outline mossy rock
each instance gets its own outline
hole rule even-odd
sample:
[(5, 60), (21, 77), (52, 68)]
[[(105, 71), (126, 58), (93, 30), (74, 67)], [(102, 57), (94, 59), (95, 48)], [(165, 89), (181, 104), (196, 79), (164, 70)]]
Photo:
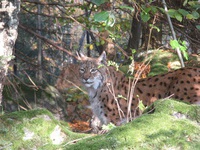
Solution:
[[(115, 150), (130, 149), (140, 150), (144, 149), (146, 150), (159, 149), (168, 149), (185, 150), (183, 149), (200, 150), (200, 124), (199, 126), (200, 118), (200, 106), (189, 105), (181, 102), (170, 100), (161, 100), (154, 103), (153, 107), (153, 112), (150, 114), (146, 113), (136, 119), (130, 123), (119, 127), (115, 128), (106, 134), (86, 139), (77, 143), (73, 145), (66, 145), (65, 149), (76, 150), (91, 149), (89, 150), (110, 149), (117, 149)], [(151, 108), (147, 110), (152, 110)]]
[(44, 149), (53, 150), (61, 148), (64, 144), (68, 142), (78, 138), (84, 137), (86, 136), (85, 134), (81, 134), (73, 133), (69, 128), (67, 123), (65, 122), (60, 122), (54, 119), (53, 115), (48, 111), (44, 109), (37, 109), (39, 110), (21, 111), (15, 112), (7, 114), (0, 116), (0, 149), (8, 150), (27, 149), (25, 150), (32, 149)]
[(57, 149), (76, 150), (87, 150), (114, 149), (118, 150), (125, 149), (147, 150), (158, 149), (180, 149), (182, 150), (187, 149), (196, 150), (200, 149), (200, 107), (195, 105), (191, 105), (172, 100), (160, 100), (155, 102), (152, 106), (150, 106), (144, 114), (128, 124), (116, 127), (104, 135), (99, 135), (95, 136), (90, 134), (84, 134), (71, 132), (66, 122), (62, 122), (55, 120), (52, 114), (48, 111), (44, 109), (26, 111), (22, 111), (6, 114), (0, 116), (0, 149), (10, 150), (19, 149), (32, 149), (53, 150)]

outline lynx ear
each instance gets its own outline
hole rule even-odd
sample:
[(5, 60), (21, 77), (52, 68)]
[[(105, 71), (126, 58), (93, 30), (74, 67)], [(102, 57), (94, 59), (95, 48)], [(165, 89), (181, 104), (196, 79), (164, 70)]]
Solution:
[(76, 51), (76, 54), (78, 58), (78, 60), (81, 60), (85, 58), (86, 57), (83, 53)]
[(98, 58), (99, 62), (103, 62), (101, 63), (106, 64), (106, 52), (104, 50), (102, 53)]

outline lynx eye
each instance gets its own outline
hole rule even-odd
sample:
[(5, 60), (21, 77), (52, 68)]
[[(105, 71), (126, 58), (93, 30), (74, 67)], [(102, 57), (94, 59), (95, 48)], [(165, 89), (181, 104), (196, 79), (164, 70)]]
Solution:
[(82, 73), (86, 72), (85, 71), (85, 69), (81, 68), (78, 70)]
[(90, 72), (92, 73), (94, 73), (98, 70), (96, 69), (91, 69)]

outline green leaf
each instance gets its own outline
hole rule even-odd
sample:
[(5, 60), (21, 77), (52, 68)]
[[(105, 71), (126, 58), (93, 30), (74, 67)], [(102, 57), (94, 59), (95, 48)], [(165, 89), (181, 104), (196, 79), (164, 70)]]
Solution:
[(165, 10), (162, 8), (157, 8), (163, 13), (165, 13)]
[(151, 10), (154, 14), (157, 13), (158, 9), (157, 11), (157, 7), (153, 6), (151, 6)]
[(102, 39), (100, 42), (101, 45), (104, 45), (105, 43), (104, 39), (103, 41)]
[(177, 11), (175, 14), (175, 18), (180, 22), (182, 22), (182, 18), (181, 13), (180, 15)]
[(194, 19), (198, 19), (199, 17), (199, 13), (195, 11), (193, 11), (192, 14)]
[(111, 27), (115, 24), (115, 16), (111, 13), (107, 11), (103, 11), (94, 15), (94, 21), (99, 22), (104, 24), (101, 25), (108, 27), (108, 26)]
[(184, 16), (185, 16), (190, 13), (184, 9), (178, 9), (178, 12)]
[(91, 2), (98, 6), (99, 6), (104, 3), (108, 1), (109, 0), (91, 0)]
[(143, 103), (142, 100), (139, 100), (139, 106), (138, 104), (139, 109), (143, 112), (146, 108)]
[(189, 14), (185, 16), (187, 17), (185, 18), (190, 19), (194, 19), (193, 16), (194, 15)]
[(187, 3), (191, 6), (192, 6), (196, 5), (196, 1), (190, 1)]
[(185, 6), (188, 2), (188, 0), (186, 0), (183, 2), (183, 6)]
[(196, 25), (196, 27), (199, 31), (200, 29), (200, 25)]
[(134, 9), (133, 7), (125, 6), (120, 6), (121, 9), (128, 9), (132, 11), (133, 13)]
[(170, 44), (172, 48), (173, 49), (174, 49), (180, 46), (180, 45), (177, 40), (170, 40)]
[(141, 18), (143, 22), (146, 22), (150, 19), (150, 15), (147, 13), (142, 12), (141, 14)]
[(186, 42), (184, 41), (180, 44), (181, 43), (176, 40), (170, 40), (170, 44), (173, 49), (179, 48), (183, 55), (186, 60), (188, 60), (188, 56)]
[(115, 23), (115, 16), (111, 13), (110, 13), (108, 18), (106, 22), (106, 26), (112, 27)]
[(174, 9), (170, 9), (168, 10), (168, 14), (169, 14), (171, 18), (175, 18), (175, 14), (176, 10)]
[(188, 60), (189, 59), (189, 55), (188, 55), (187, 51), (181, 51), (185, 59)]
[(147, 13), (151, 11), (151, 7), (145, 7), (144, 10), (145, 13)]
[(105, 11), (103, 11), (94, 15), (94, 21), (99, 22), (106, 22), (107, 21), (109, 16), (109, 12)]

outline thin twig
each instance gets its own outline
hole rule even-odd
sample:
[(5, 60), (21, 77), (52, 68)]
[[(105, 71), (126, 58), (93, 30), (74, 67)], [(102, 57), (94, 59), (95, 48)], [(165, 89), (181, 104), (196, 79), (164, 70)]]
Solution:
[(92, 136), (85, 137), (77, 139), (70, 141), (63, 145), (63, 147), (68, 145), (77, 143), (79, 141), (89, 138), (96, 135), (92, 134)]

